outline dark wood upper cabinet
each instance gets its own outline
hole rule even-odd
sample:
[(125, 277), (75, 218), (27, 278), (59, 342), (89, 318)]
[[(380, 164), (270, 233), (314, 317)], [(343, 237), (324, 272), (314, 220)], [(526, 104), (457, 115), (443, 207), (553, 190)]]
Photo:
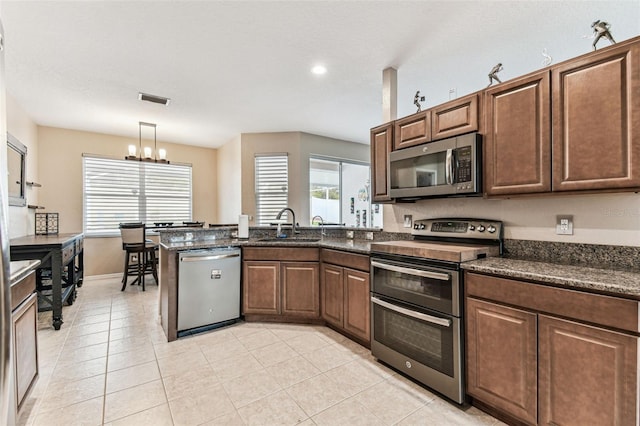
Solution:
[(503, 195), (547, 192), (551, 191), (551, 131), (550, 76), (548, 70), (529, 75), (485, 90), (485, 113), (484, 166), (485, 191), (487, 195)]
[(635, 42), (616, 45), (564, 63), (552, 69), (553, 96), (553, 191), (593, 190), (640, 187), (640, 42)]
[(381, 202), (390, 201), (389, 190), (390, 186), (389, 165), (389, 154), (392, 150), (393, 134), (393, 122), (385, 125), (377, 127), (371, 130), (371, 158), (372, 202)]
[(395, 121), (393, 144), (393, 151), (425, 143), (431, 141), (431, 112), (429, 109)]
[(479, 100), (480, 94), (476, 93), (475, 94), (450, 101), (431, 109), (431, 118), (432, 122), (431, 135), (431, 139), (434, 140), (450, 137), (479, 130), (479, 117), (480, 113), (479, 108), (480, 104)]

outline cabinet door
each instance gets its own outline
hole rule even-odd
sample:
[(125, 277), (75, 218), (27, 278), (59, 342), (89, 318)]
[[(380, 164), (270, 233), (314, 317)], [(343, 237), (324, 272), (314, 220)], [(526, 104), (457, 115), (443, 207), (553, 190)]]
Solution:
[(467, 301), (467, 372), (468, 394), (529, 424), (537, 424), (537, 355), (536, 314), (470, 298)]
[(37, 333), (37, 295), (34, 293), (15, 310), (12, 315), (13, 322), (14, 344), (15, 376), (17, 403), (19, 409), (24, 398), (38, 374)]
[(431, 114), (429, 110), (427, 110), (395, 121), (393, 144), (393, 151), (418, 145), (431, 141)]
[(638, 338), (594, 327), (540, 315), (539, 320), (539, 388), (540, 424), (575, 425), (637, 425), (636, 413), (637, 383), (637, 352)]
[(389, 154), (392, 148), (392, 143), (393, 123), (375, 128), (371, 130), (371, 165), (372, 187), (372, 202), (382, 202), (391, 200), (389, 193), (390, 184), (389, 165)]
[(547, 192), (551, 190), (551, 129), (550, 114), (551, 110), (549, 72), (545, 71), (531, 75), (485, 90), (485, 101), (486, 135), (484, 143), (484, 166), (485, 192), (489, 195), (500, 195)]
[(368, 342), (370, 339), (370, 286), (369, 273), (346, 268), (344, 268), (344, 329)]
[(322, 304), (322, 316), (324, 320), (338, 327), (343, 327), (344, 295), (344, 287), (343, 268), (328, 264), (322, 264), (321, 269), (321, 282)]
[(478, 93), (451, 101), (434, 108), (431, 110), (432, 126), (432, 140), (435, 140), (471, 132), (479, 130), (479, 110)]
[(282, 294), (282, 314), (309, 317), (320, 317), (319, 302), (319, 267), (317, 262), (281, 262)]
[(280, 314), (280, 262), (274, 261), (243, 261), (243, 314)]
[(553, 191), (560, 191), (640, 187), (640, 42), (608, 48), (583, 58), (568, 62), (553, 69)]

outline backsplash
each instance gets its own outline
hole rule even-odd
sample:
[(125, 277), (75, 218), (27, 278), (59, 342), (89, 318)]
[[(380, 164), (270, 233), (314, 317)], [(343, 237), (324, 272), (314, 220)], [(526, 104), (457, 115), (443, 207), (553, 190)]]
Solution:
[(523, 240), (504, 240), (505, 257), (547, 262), (599, 268), (607, 268), (629, 270), (640, 270), (640, 247), (630, 246), (618, 246), (594, 244), (569, 243)]

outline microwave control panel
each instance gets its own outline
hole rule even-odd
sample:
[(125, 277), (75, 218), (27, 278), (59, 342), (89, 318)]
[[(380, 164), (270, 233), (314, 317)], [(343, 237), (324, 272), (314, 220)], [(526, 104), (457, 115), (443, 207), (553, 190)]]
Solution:
[(458, 161), (457, 175), (456, 179), (457, 183), (463, 183), (472, 181), (472, 150), (471, 146), (466, 146), (461, 148), (456, 149), (457, 163)]

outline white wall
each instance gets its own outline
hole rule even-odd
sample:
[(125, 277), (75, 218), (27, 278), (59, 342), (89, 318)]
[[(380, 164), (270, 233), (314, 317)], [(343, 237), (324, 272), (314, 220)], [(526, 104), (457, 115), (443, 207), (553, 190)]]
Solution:
[[(480, 198), (456, 198), (424, 200), (412, 204), (384, 205), (384, 231), (409, 232), (410, 230), (402, 227), (403, 214), (411, 214), (415, 219), (446, 217), (470, 217), (502, 220), (505, 224), (505, 238), (512, 239), (534, 240), (633, 246), (640, 246), (640, 195), (635, 193), (618, 193), (620, 194), (543, 196), (538, 197), (488, 200)], [(574, 235), (555, 235), (556, 215), (574, 215)]]
[[(23, 144), (27, 147), (26, 166), (26, 181), (39, 182), (38, 165), (38, 127), (8, 92), (6, 97), (7, 125), (7, 131), (15, 137)], [(9, 231), (10, 238), (35, 234), (34, 222), (35, 218), (34, 210), (29, 210), (26, 206), (22, 207), (16, 206), (9, 206), (9, 213), (8, 217)], [(25, 193), (27, 204), (38, 205), (40, 188), (26, 186)], [(4, 149), (2, 154), (7, 155)]]
[(239, 134), (238, 136), (218, 149), (217, 166), (218, 194), (217, 212), (218, 222), (224, 224), (238, 222), (238, 215), (242, 213), (242, 175), (241, 138)]

